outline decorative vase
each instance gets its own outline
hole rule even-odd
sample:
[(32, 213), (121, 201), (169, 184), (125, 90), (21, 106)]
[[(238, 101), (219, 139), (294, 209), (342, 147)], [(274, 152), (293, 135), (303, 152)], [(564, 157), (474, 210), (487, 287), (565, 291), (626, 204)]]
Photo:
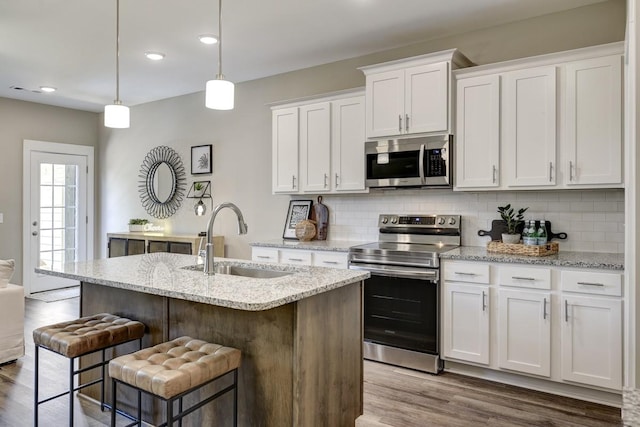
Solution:
[(502, 239), (503, 243), (516, 244), (520, 243), (521, 234), (512, 234), (502, 233)]

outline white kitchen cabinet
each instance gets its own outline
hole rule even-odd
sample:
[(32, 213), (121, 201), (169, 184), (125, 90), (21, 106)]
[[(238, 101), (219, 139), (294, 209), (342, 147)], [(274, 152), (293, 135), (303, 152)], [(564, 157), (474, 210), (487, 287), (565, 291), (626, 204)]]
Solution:
[(457, 127), (455, 148), (456, 152), (456, 177), (455, 184), (457, 188), (495, 187), (499, 186), (500, 134), (500, 75), (493, 75), (457, 80)]
[(256, 247), (252, 247), (252, 261), (266, 262), (279, 263), (279, 250), (276, 248)]
[(348, 253), (344, 252), (316, 251), (313, 254), (313, 265), (323, 267), (337, 268), (348, 269)]
[(365, 191), (365, 160), (364, 153), (365, 131), (364, 127), (365, 101), (364, 95), (332, 101), (332, 111), (331, 162), (333, 174), (331, 182), (332, 191), (339, 192)]
[(254, 246), (252, 249), (252, 260), (262, 262), (284, 263), (311, 266), (348, 269), (348, 252), (329, 251), (317, 250), (287, 249), (272, 247), (264, 247)]
[(565, 165), (568, 178), (567, 185), (610, 184), (622, 184), (622, 59), (621, 54), (572, 62), (564, 66), (566, 83), (564, 88), (565, 110)]
[(331, 169), (331, 102), (323, 102), (299, 107), (300, 121), (300, 133), (299, 137), (300, 151), (301, 191), (306, 192), (325, 192), (329, 190)]
[(563, 380), (613, 389), (620, 390), (622, 385), (622, 301), (618, 298), (592, 297), (564, 294), (562, 298), (563, 313), (562, 326), (562, 353), (561, 374)]
[(444, 285), (443, 327), (442, 329), (443, 357), (482, 364), (489, 364), (489, 347), (490, 337), (489, 332), (490, 318), (489, 303), (490, 299), (489, 286), (474, 284), (456, 283), (447, 281)]
[(359, 68), (366, 74), (366, 137), (370, 139), (393, 136), (435, 133), (449, 133), (451, 129), (450, 75), (453, 68), (471, 66), (471, 62), (456, 49)]
[(531, 68), (505, 73), (503, 77), (504, 90), (502, 111), (503, 123), (503, 137), (501, 141), (503, 146), (505, 181), (506, 187), (549, 186), (554, 186), (556, 182), (555, 170), (557, 166), (556, 153), (556, 66)]
[(298, 171), (299, 112), (297, 107), (274, 110), (272, 114), (272, 188), (274, 193), (295, 193), (299, 192)]
[(282, 263), (304, 265), (312, 265), (312, 252), (308, 251), (294, 250), (285, 250), (279, 249), (279, 261)]
[(273, 193), (302, 194), (313, 194), (359, 192), (368, 192), (365, 187), (364, 118), (364, 97), (359, 90), (325, 97), (311, 101), (292, 103), (273, 107), (273, 189)]
[(498, 292), (498, 361), (499, 367), (520, 372), (548, 377), (551, 373), (551, 320), (550, 316), (551, 302), (551, 293), (500, 288)]

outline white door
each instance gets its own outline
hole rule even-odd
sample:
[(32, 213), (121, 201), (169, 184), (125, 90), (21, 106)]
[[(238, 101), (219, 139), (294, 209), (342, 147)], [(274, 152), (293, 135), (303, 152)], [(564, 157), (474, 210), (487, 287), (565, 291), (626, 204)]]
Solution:
[(440, 63), (408, 68), (405, 72), (405, 104), (404, 133), (444, 132), (448, 131), (448, 62)]
[(297, 107), (274, 110), (272, 116), (272, 189), (274, 193), (295, 193), (299, 191), (298, 174), (298, 167), (299, 113)]
[(368, 75), (366, 78), (366, 134), (367, 138), (374, 138), (402, 134), (404, 129), (403, 124), (404, 116), (404, 69)]
[(24, 154), (24, 244), (24, 265), (23, 280), (26, 294), (77, 285), (77, 281), (34, 273), (37, 267), (59, 269), (67, 262), (83, 261), (93, 256), (92, 222), (89, 221), (89, 214), (94, 212), (88, 208), (92, 195), (93, 179), (89, 180), (89, 167), (93, 168), (93, 147), (75, 147), (64, 144), (41, 143), (36, 141), (25, 141)]
[(532, 292), (501, 289), (498, 291), (499, 297), (498, 336), (499, 350), (499, 366), (503, 368), (538, 375), (549, 377), (551, 373), (551, 325), (549, 313), (551, 305), (550, 293)]
[(300, 129), (300, 172), (301, 180), (300, 185), (303, 192), (326, 192), (330, 190), (331, 134), (331, 102), (324, 102), (300, 107), (299, 111)]
[(333, 101), (332, 106), (332, 146), (333, 190), (338, 191), (365, 190), (365, 151), (364, 147), (365, 137), (364, 126), (365, 96), (360, 96), (343, 100)]

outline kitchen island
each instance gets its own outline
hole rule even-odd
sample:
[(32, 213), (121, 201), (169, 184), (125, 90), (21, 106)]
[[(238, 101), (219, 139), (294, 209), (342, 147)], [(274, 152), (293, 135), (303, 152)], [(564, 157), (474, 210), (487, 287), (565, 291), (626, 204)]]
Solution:
[[(270, 426), (353, 425), (362, 411), (362, 282), (369, 273), (348, 270), (268, 264), (240, 260), (216, 259), (217, 266), (235, 268), (230, 273), (207, 276), (193, 267), (197, 260), (194, 256), (164, 253), (148, 254), (67, 264), (60, 270), (37, 269), (39, 273), (79, 280), (81, 284), (81, 316), (106, 312), (142, 321), (148, 328), (142, 344), (146, 347), (184, 335), (237, 348), (243, 352), (239, 376), (238, 420), (242, 426)], [(206, 406), (189, 417), (185, 425), (220, 425), (226, 425), (230, 418), (231, 398), (223, 397), (220, 404)], [(156, 424), (161, 416), (160, 406), (143, 398), (143, 418)], [(121, 409), (132, 410), (128, 402), (135, 402), (134, 393), (123, 389)], [(132, 344), (118, 348), (117, 355), (137, 349)], [(219, 384), (205, 388), (204, 393), (226, 386), (225, 379)], [(263, 278), (254, 277), (265, 270), (272, 276), (287, 274), (279, 277)], [(95, 398), (98, 388), (94, 386), (86, 393)]]

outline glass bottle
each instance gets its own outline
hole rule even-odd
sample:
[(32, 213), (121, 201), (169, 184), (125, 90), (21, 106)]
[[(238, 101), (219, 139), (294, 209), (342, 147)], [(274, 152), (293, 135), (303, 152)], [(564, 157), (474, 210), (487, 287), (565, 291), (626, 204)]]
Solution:
[(526, 245), (536, 245), (537, 243), (537, 233), (535, 225), (535, 220), (530, 220), (529, 223), (529, 227), (527, 228), (527, 232), (523, 237), (523, 243)]
[(547, 221), (543, 220), (540, 223), (540, 227), (538, 228), (537, 235), (537, 245), (544, 245), (546, 244), (548, 239), (546, 226), (546, 222)]

